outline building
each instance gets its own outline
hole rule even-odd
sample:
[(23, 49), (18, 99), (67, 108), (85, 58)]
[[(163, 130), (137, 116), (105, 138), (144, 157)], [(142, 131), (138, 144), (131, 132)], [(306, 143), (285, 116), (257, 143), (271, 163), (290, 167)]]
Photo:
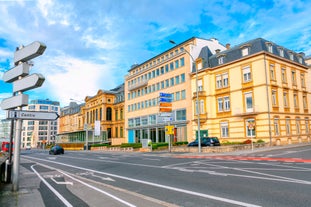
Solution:
[(1, 120), (0, 121), (0, 142), (5, 141), (11, 140), (10, 139), (10, 134), (11, 124), (11, 120), (3, 119)]
[[(274, 43), (261, 38), (257, 38), (233, 47), (223, 51), (219, 51), (215, 54), (201, 53), (197, 60), (198, 76), (197, 78), (195, 72), (191, 73), (192, 83), (192, 107), (196, 102), (196, 89), (195, 85), (198, 77), (198, 90), (200, 105), (200, 130), (210, 136), (219, 136), (222, 142), (227, 142), (244, 141), (248, 139), (253, 139), (253, 141), (263, 140), (273, 145), (306, 142), (310, 142), (310, 129), (311, 109), (310, 102), (311, 98), (310, 79), (310, 73), (305, 61), (304, 53), (297, 53)], [(197, 113), (192, 113), (194, 119), (198, 119)], [(203, 65), (199, 62), (206, 62)], [(195, 125), (193, 129), (198, 128)]]
[(63, 107), (60, 119), (60, 131), (58, 135), (58, 143), (88, 143), (88, 145), (92, 143), (102, 143), (109, 142), (114, 145), (120, 144), (125, 142), (124, 135), (124, 83), (115, 88), (108, 90), (99, 90), (95, 96), (86, 96), (84, 104), (79, 105), (71, 103), (68, 107)]
[[(216, 54), (216, 51), (222, 51), (227, 49), (215, 39), (203, 39), (193, 37), (154, 57), (140, 64), (133, 65), (126, 76), (124, 89), (125, 97), (125, 125), (126, 131), (125, 136), (127, 142), (132, 143), (141, 142), (141, 139), (149, 139), (153, 142), (168, 142), (167, 137), (165, 135), (165, 125), (173, 125), (174, 129), (174, 141), (188, 141), (193, 139), (195, 135), (193, 129), (194, 120), (193, 115), (191, 83), (190, 75), (193, 69), (194, 60), (198, 58), (202, 50), (206, 52), (210, 55)], [(161, 113), (159, 105), (159, 93), (164, 93), (171, 94), (172, 99), (171, 113)], [(204, 64), (202, 62), (197, 64)]]
[[(31, 146), (33, 148), (42, 148), (47, 145), (55, 143), (55, 139), (58, 132), (58, 120), (53, 121), (37, 120), (23, 120), (22, 136), (21, 147), (23, 148), (27, 146)], [(44, 100), (39, 99), (30, 101), (29, 105), (24, 108), (24, 110), (34, 111), (55, 112), (60, 114), (60, 105), (58, 101), (53, 101), (48, 99)]]

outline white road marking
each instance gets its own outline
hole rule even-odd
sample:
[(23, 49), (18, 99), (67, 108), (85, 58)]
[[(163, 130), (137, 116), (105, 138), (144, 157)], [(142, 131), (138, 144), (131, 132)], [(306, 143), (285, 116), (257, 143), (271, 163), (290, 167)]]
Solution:
[(72, 182), (68, 182), (64, 181), (65, 182), (61, 181), (56, 181), (53, 177), (49, 178), (57, 184), (61, 184), (65, 185), (70, 184), (68, 185), (73, 185), (73, 183)]
[[(40, 159), (41, 158), (36, 158), (32, 157), (24, 156), (29, 158), (57, 164), (82, 170), (84, 170), (106, 175), (113, 177), (119, 178), (121, 179), (139, 183), (152, 186), (166, 189), (191, 195), (219, 201), (223, 202), (242, 206), (253, 207), (260, 207), (257, 205), (253, 204), (239, 201), (225, 198), (197, 192), (187, 190), (173, 187), (171, 186), (163, 185), (146, 181), (136, 179), (108, 173), (103, 172), (85, 168), (67, 164), (52, 161)], [(86, 183), (84, 184), (88, 186), (91, 188), (96, 188)], [(63, 172), (61, 172), (69, 177), (71, 177)], [(76, 180), (79, 182), (84, 183), (83, 181)], [(72, 177), (72, 179), (76, 179), (74, 178)]]
[(61, 194), (57, 191), (42, 177), (34, 168), (35, 165), (32, 165), (31, 168), (42, 181), (59, 199), (68, 207), (73, 207)]

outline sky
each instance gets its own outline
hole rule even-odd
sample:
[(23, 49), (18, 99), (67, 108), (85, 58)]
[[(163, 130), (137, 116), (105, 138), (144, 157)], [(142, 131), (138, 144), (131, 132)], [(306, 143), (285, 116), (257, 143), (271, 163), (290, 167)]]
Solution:
[[(59, 101), (61, 106), (67, 106), (72, 99), (82, 101), (88, 96), (95, 96), (99, 89), (109, 90), (124, 82), (124, 77), (132, 65), (141, 63), (173, 47), (168, 41), (171, 40), (180, 43), (192, 37), (198, 37), (206, 39), (216, 38), (224, 45), (229, 42), (233, 46), (255, 38), (261, 37), (296, 52), (304, 52), (307, 56), (311, 56), (311, 17), (310, 13), (311, 1), (306, 0), (147, 0), (4, 0), (0, 0), (0, 99), (12, 97), (12, 84), (3, 82), (2, 78), (4, 72), (14, 67), (13, 58), (16, 47), (28, 45), (35, 41), (39, 41), (47, 46), (44, 54), (32, 60), (33, 64), (29, 74), (40, 73), (46, 78), (43, 86), (24, 93), (29, 94), (29, 100), (40, 99), (49, 99), (55, 101)], [(0, 110), (0, 118), (4, 112)]]

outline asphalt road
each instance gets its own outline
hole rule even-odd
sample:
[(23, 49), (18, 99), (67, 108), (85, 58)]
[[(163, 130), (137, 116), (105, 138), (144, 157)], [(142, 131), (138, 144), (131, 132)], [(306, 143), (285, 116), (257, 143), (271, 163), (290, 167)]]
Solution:
[(36, 173), (41, 178), (42, 192), (46, 206), (96, 206), (196, 206), (283, 206), (296, 206), (307, 207), (311, 206), (311, 146), (300, 147), (231, 155), (205, 155), (157, 153), (113, 152), (68, 151), (63, 155), (50, 155), (45, 151), (38, 151), (32, 150), (22, 152), (21, 158), (28, 161), (22, 164)]

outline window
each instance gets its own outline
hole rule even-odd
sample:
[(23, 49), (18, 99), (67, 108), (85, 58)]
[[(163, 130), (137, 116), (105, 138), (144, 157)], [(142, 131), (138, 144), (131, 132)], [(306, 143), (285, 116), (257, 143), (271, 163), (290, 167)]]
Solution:
[(284, 49), (283, 48), (279, 48), (279, 55), (282, 57), (284, 57)]
[(156, 115), (150, 115), (149, 118), (149, 124), (152, 124), (150, 125), (155, 124), (156, 124)]
[(144, 117), (142, 117), (141, 120), (142, 126), (148, 125), (148, 117), (146, 116)]
[(169, 79), (165, 80), (165, 86), (166, 88), (169, 87)]
[(279, 130), (279, 119), (278, 118), (274, 118), (274, 134), (275, 136), (279, 136), (280, 135)]
[(161, 81), (161, 89), (164, 89), (165, 88), (164, 81)]
[(307, 118), (305, 118), (305, 128), (306, 134), (309, 134), (310, 133), (309, 128), (309, 119)]
[(176, 92), (176, 101), (180, 100), (180, 92), (178, 92), (180, 91)]
[(218, 112), (226, 111), (230, 111), (230, 100), (229, 96), (225, 96), (227, 97), (220, 97), (217, 99), (218, 105)]
[(174, 63), (172, 61), (170, 64), (170, 69), (171, 71), (174, 70)]
[(40, 105), (40, 110), (48, 110), (48, 106), (42, 105)]
[(128, 121), (128, 125), (129, 127), (133, 127), (134, 125), (134, 120), (133, 119), (129, 119)]
[(308, 109), (307, 99), (307, 95), (305, 93), (303, 96), (303, 107), (304, 109)]
[(302, 63), (302, 57), (298, 57), (298, 61), (301, 65)]
[(181, 109), (183, 110), (177, 110), (176, 113), (176, 121), (185, 121), (186, 119), (186, 109)]
[(205, 112), (204, 107), (204, 100), (200, 100), (200, 114), (204, 114), (204, 110)]
[(161, 74), (164, 74), (164, 67), (161, 67), (160, 71), (161, 69)]
[(221, 137), (229, 137), (229, 133), (228, 122), (222, 122), (220, 123), (221, 133)]
[(292, 83), (293, 85), (297, 85), (296, 80), (296, 72), (295, 71), (291, 71), (292, 77)]
[(200, 111), (200, 114), (204, 114), (204, 100), (199, 100), (199, 104), (198, 106), (198, 102), (196, 99), (195, 104), (195, 114), (198, 115), (198, 111)]
[(275, 68), (274, 64), (270, 64), (270, 76), (271, 80), (276, 80), (275, 72)]
[(180, 65), (181, 67), (185, 65), (184, 58), (181, 58), (180, 61)]
[(246, 113), (247, 112), (253, 112), (253, 103), (252, 96), (252, 92), (249, 92), (244, 94), (245, 100)]
[(140, 126), (141, 125), (140, 118), (135, 118), (135, 126)]
[(305, 80), (305, 75), (303, 74), (301, 74), (301, 85), (304, 89), (306, 87)]
[(167, 65), (165, 65), (165, 71), (166, 73), (169, 72), (169, 66)]
[(272, 90), (272, 104), (273, 106), (277, 106), (277, 91), (276, 90)]
[(180, 83), (180, 78), (181, 77), (177, 76), (175, 78), (175, 83), (178, 84)]
[(282, 67), (281, 72), (282, 83), (287, 83), (286, 73), (286, 69), (284, 67), (283, 69)]
[(185, 82), (185, 74), (183, 74), (185, 73), (181, 74), (181, 83)]
[(224, 63), (224, 56), (220, 56), (219, 58), (218, 56), (218, 64), (220, 65)]
[(109, 106), (106, 110), (106, 119), (107, 121), (111, 121), (112, 119), (112, 110)]
[(186, 99), (186, 92), (187, 91), (183, 90), (181, 92), (181, 98), (182, 100)]
[(286, 91), (284, 92), (283, 93), (283, 101), (284, 107), (289, 107), (288, 102), (288, 92)]
[(249, 47), (243, 47), (241, 51), (242, 52), (242, 56), (250, 55), (249, 54)]
[(120, 127), (120, 137), (123, 137), (123, 127)]
[(244, 83), (252, 81), (251, 80), (251, 73), (250, 66), (247, 66), (243, 68), (243, 81)]
[(221, 75), (217, 75), (216, 78), (216, 88), (222, 88), (222, 84)]
[(179, 60), (176, 60), (175, 63), (175, 67), (176, 69), (179, 68)]
[(218, 103), (218, 112), (222, 112), (223, 110), (223, 98), (222, 97), (217, 99), (219, 100), (217, 101)]
[(199, 81), (198, 79), (198, 91), (203, 91), (203, 86), (202, 82), (203, 82), (201, 78)]
[(175, 85), (174, 81), (174, 77), (170, 79), (170, 85), (173, 86)]
[(224, 97), (224, 110), (226, 111), (230, 111), (230, 100), (228, 96), (226, 97)]
[(290, 60), (293, 60), (294, 58), (294, 56), (292, 52), (289, 52), (289, 56)]
[(291, 125), (290, 118), (286, 118), (286, 135), (290, 135), (291, 131)]
[(294, 103), (294, 107), (297, 108), (298, 108), (298, 97), (297, 93), (294, 93), (293, 95)]
[(228, 87), (228, 73), (224, 73), (222, 76), (223, 82), (223, 87)]
[(300, 132), (300, 118), (296, 118), (296, 134), (300, 134), (301, 130)]
[(246, 134), (247, 132), (246, 136), (248, 137), (252, 137), (256, 136), (255, 125), (255, 120), (253, 119), (247, 119), (246, 122)]
[(267, 43), (267, 46), (268, 52), (273, 53), (273, 48), (271, 43)]

